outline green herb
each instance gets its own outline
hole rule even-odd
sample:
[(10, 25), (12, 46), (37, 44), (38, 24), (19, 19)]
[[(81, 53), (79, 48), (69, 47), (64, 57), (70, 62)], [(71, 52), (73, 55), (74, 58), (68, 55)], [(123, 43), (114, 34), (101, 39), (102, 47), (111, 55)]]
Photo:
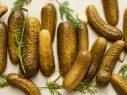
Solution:
[(6, 78), (8, 77), (5, 75), (1, 75), (0, 78), (0, 88), (4, 87), (8, 84)]
[(127, 64), (124, 64), (121, 68), (119, 72), (120, 77), (121, 75), (126, 81), (127, 79)]
[(57, 0), (56, 1), (59, 5), (59, 9), (61, 16), (62, 21), (64, 19), (64, 15), (68, 21), (70, 21), (75, 28), (75, 29), (79, 29), (80, 28), (80, 24), (81, 24), (79, 20), (76, 18), (72, 16), (72, 14), (73, 10), (69, 8), (69, 3), (66, 1), (62, 3), (61, 3)]
[(21, 9), (24, 5), (29, 5), (30, 4), (32, 0), (15, 0), (13, 9), (14, 11), (17, 10)]
[(49, 90), (51, 94), (52, 95), (56, 95), (54, 94), (58, 95), (62, 95), (61, 92), (57, 91), (63, 87), (57, 83), (57, 81), (60, 77), (60, 75), (57, 79), (50, 83), (48, 83), (47, 82), (46, 87), (41, 87), (39, 88), (44, 88)]
[(22, 30), (20, 36), (18, 37), (16, 41), (18, 46), (17, 53), (18, 58), (19, 56), (20, 63), (24, 73), (26, 73), (23, 63), (23, 49), (25, 44), (24, 41), (25, 34), (25, 30), (26, 26), (25, 28), (26, 24), (26, 21), (28, 17), (29, 16), (27, 16), (24, 21), (23, 24)]
[(76, 89), (76, 91), (77, 91), (83, 94), (89, 93), (91, 95), (95, 95), (97, 93), (95, 81), (94, 81), (90, 83), (82, 82), (80, 84)]

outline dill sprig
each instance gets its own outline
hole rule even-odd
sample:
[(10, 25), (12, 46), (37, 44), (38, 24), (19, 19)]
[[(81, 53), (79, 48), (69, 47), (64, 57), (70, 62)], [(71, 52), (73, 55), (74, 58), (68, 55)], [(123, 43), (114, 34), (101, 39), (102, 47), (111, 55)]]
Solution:
[(76, 92), (77, 91), (83, 94), (89, 93), (91, 95), (95, 95), (97, 92), (95, 81), (93, 81), (89, 83), (83, 82), (79, 83), (81, 84), (76, 88)]
[(20, 64), (24, 73), (26, 73), (23, 63), (23, 50), (25, 43), (24, 41), (25, 35), (26, 21), (28, 17), (29, 16), (27, 16), (24, 21), (23, 23), (22, 30), (19, 36), (16, 40), (18, 46), (17, 49), (17, 55), (20, 61)]
[(5, 87), (8, 83), (7, 82), (7, 78), (6, 80), (7, 76), (5, 75), (1, 75), (0, 78), (0, 88)]
[(62, 95), (62, 93), (57, 90), (62, 89), (62, 86), (57, 83), (57, 82), (60, 77), (60, 75), (58, 78), (51, 82), (46, 84), (46, 87), (38, 87), (40, 88), (44, 88), (49, 90), (51, 94), (52, 95)]
[(119, 72), (119, 75), (123, 77), (123, 79), (127, 80), (127, 64), (126, 64), (122, 65), (122, 66)]
[(30, 4), (32, 0), (15, 0), (14, 4), (12, 5), (14, 5), (13, 9), (14, 11), (17, 10), (21, 9), (24, 5), (29, 5)]
[(71, 22), (75, 29), (79, 29), (80, 28), (80, 24), (81, 24), (79, 20), (72, 15), (72, 12), (75, 12), (70, 8), (69, 7), (69, 3), (66, 1), (62, 3), (61, 3), (57, 0), (56, 1), (59, 5), (59, 9), (62, 21), (63, 20), (65, 16), (67, 20)]

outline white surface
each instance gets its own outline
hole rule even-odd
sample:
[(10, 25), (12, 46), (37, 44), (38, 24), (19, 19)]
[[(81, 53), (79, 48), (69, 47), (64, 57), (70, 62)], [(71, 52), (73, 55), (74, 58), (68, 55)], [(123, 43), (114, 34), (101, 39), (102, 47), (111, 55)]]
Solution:
[[(102, 4), (101, 0), (68, 0), (70, 3), (70, 7), (76, 11), (77, 12), (85, 12), (86, 7), (90, 4), (94, 4), (96, 7), (99, 13), (104, 20), (105, 20)], [(32, 3), (27, 7), (29, 11), (29, 16), (34, 16), (40, 19), (40, 12), (42, 7), (47, 3), (52, 3), (56, 6), (58, 12), (58, 4), (54, 1), (56, 0), (32, 0)], [(1, 89), (0, 90), (0, 95), (26, 95), (22, 91), (16, 88), (13, 88), (9, 86)], [(120, 14), (119, 18), (119, 22), (117, 26), (119, 28), (122, 30), (123, 22), (123, 17), (124, 11), (127, 6), (126, 7), (127, 1), (127, 0), (119, 0), (119, 10)], [(100, 88), (98, 89), (98, 93), (95, 95), (117, 95), (111, 85), (109, 84), (108, 86), (104, 88)], [(47, 78), (46, 78), (39, 72), (37, 76), (36, 77), (32, 79), (36, 84), (36, 85), (40, 87), (45, 86), (45, 85)], [(11, 10), (12, 6), (14, 0), (1, 0), (2, 2), (2, 4), (6, 4), (9, 8), (9, 10), (2, 18), (2, 20), (6, 22), (8, 18), (9, 12), (10, 14), (10, 8)], [(18, 72), (18, 66), (12, 65), (9, 60), (9, 57), (8, 59), (7, 67), (5, 73), (5, 74), (9, 73)], [(90, 47), (96, 39), (98, 35), (95, 34), (92, 29), (88, 26), (89, 32), (89, 39)], [(56, 71), (58, 71), (58, 67), (57, 54), (56, 41), (56, 37), (53, 46), (55, 58), (56, 67)], [(62, 90), (63, 95), (80, 95), (79, 93), (75, 93), (71, 92), (70, 93), (64, 90)], [(120, 68), (121, 65), (123, 65), (119, 62), (118, 62), (115, 68), (114, 73), (117, 73)], [(42, 95), (50, 95), (50, 94), (47, 90), (41, 89)], [(58, 25), (61, 20), (60, 19), (59, 12), (56, 13), (58, 13)], [(110, 44), (110, 42), (108, 46), (107, 48), (109, 48)], [(60, 80), (60, 84), (62, 81), (63, 80)], [(127, 61), (125, 58), (125, 62)], [(62, 1), (64, 0), (59, 0)]]

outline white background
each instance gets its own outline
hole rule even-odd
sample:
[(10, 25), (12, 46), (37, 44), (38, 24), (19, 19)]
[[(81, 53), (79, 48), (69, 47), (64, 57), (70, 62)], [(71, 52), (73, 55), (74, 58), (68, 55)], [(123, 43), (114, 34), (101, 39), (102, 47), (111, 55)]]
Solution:
[[(85, 13), (85, 11), (86, 7), (90, 4), (94, 4), (96, 7), (103, 20), (105, 20), (102, 4), (101, 0), (68, 0), (69, 3), (70, 1), (70, 7), (76, 11), (77, 12), (81, 12)], [(58, 19), (58, 25), (60, 21), (61, 21), (59, 15), (58, 6), (55, 0), (32, 0), (32, 3), (27, 7), (26, 7), (29, 11), (29, 16), (33, 16), (38, 18), (39, 19), (40, 19), (40, 15), (41, 9), (46, 3), (51, 3), (55, 5), (57, 9)], [(22, 91), (16, 88), (10, 86), (6, 86), (8, 87), (2, 88), (0, 90), (0, 95), (26, 95)], [(119, 18), (119, 22), (117, 26), (119, 28), (122, 30), (123, 23), (123, 19), (124, 11), (127, 6), (127, 0), (118, 0), (119, 2), (119, 10), (120, 14)], [(98, 93), (95, 95), (117, 95), (111, 85), (110, 84), (106, 87), (100, 88), (98, 89)], [(37, 76), (36, 77), (32, 79), (36, 84), (36, 85), (40, 87), (45, 86), (45, 85), (47, 78), (45, 77), (39, 72)], [(1, 0), (2, 4), (6, 4), (8, 6), (9, 10), (1, 19), (2, 20), (6, 22), (7, 22), (8, 18), (8, 16), (13, 5), (14, 0)], [(15, 72), (16, 74), (18, 71), (18, 66), (12, 65), (9, 60), (9, 58), (8, 57), (7, 67), (4, 73), (6, 74)], [(89, 32), (89, 39), (90, 47), (96, 39), (98, 35), (95, 34), (92, 29), (88, 26)], [(56, 71), (58, 71), (58, 63), (57, 54), (56, 41), (56, 37), (53, 45), (54, 53), (55, 57)], [(69, 92), (62, 90), (63, 95), (80, 95), (79, 93)], [(117, 62), (117, 64), (115, 68), (114, 73), (117, 73), (119, 70), (122, 64), (123, 63)], [(49, 95), (51, 94), (47, 91), (49, 90), (42, 89), (41, 90), (42, 95)], [(108, 49), (111, 43), (108, 43), (108, 47), (107, 47)], [(124, 63), (126, 63), (126, 58)], [(60, 84), (62, 80), (61, 78), (60, 82)], [(64, 0), (59, 0), (62, 1)]]

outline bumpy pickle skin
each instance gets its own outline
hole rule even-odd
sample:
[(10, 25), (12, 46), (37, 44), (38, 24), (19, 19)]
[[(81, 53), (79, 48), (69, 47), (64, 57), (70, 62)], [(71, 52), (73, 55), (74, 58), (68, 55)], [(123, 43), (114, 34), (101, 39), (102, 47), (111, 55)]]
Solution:
[(62, 84), (65, 89), (70, 91), (76, 89), (76, 88), (80, 83), (84, 77), (92, 61), (92, 56), (90, 52), (86, 51), (80, 51), (77, 55), (77, 56), (73, 65), (65, 77), (63, 81), (63, 84)]
[(99, 15), (96, 8), (94, 7), (96, 6), (90, 5), (89, 5), (86, 10), (86, 14), (87, 14), (88, 21), (90, 25), (96, 33), (110, 41), (114, 42), (123, 38), (121, 37), (123, 36), (121, 31), (117, 28), (110, 25), (103, 21), (101, 17)]
[(82, 51), (89, 50), (89, 38), (88, 31), (87, 24), (83, 22), (81, 22), (81, 26), (79, 30), (78, 28), (76, 31), (76, 41), (77, 39), (76, 44), (76, 52), (79, 53), (77, 52)]
[(12, 64), (18, 64), (19, 63), (19, 59), (17, 55), (17, 45), (16, 40), (18, 40), (18, 38), (21, 32), (22, 32), (22, 28), (24, 19), (24, 15), (22, 11), (20, 10), (16, 10), (18, 11), (12, 11), (8, 19), (8, 50), (10, 59)]
[(88, 70), (86, 75), (85, 76), (84, 81), (91, 82), (94, 78), (98, 70), (101, 63), (101, 61), (106, 49), (107, 43), (106, 39), (102, 37), (101, 37), (97, 38), (97, 39), (93, 45), (90, 51), (92, 55), (93, 59), (91, 64)]
[(114, 43), (113, 44), (107, 51), (104, 55), (103, 57), (99, 71), (97, 74), (96, 79), (97, 84), (101, 86), (105, 86), (110, 82), (111, 76), (115, 66), (120, 54), (124, 48), (125, 44), (125, 42), (121, 40), (119, 40)]
[(7, 61), (7, 27), (5, 23), (1, 21), (0, 22), (0, 75), (3, 73), (6, 67)]
[(106, 19), (109, 24), (113, 26), (116, 26), (118, 22), (119, 18), (119, 11), (118, 4), (118, 0), (102, 0), (104, 11)]
[(15, 73), (11, 73), (13, 74), (9, 74), (7, 77), (7, 81), (9, 85), (16, 87), (22, 90), (27, 94), (25, 95), (42, 95), (39, 90), (39, 89), (32, 81), (27, 79), (23, 76)]
[(60, 72), (62, 76), (65, 76), (70, 69), (75, 59), (76, 55), (76, 34), (75, 30), (73, 26), (70, 22), (63, 22), (59, 24), (57, 34), (57, 42), (58, 54), (59, 66)]
[(38, 19), (34, 17), (30, 17), (27, 19), (26, 26), (25, 41), (24, 51), (23, 64), (25, 71), (24, 73), (21, 67), (21, 66), (20, 64), (20, 69), (23, 75), (25, 75), (27, 77), (34, 77), (37, 73), (39, 69), (39, 60), (38, 62), (39, 58), (39, 34), (41, 27), (40, 23)]
[(127, 9), (125, 9), (124, 17), (123, 24), (123, 40), (124, 40), (126, 44), (125, 45), (125, 50), (127, 53)]

